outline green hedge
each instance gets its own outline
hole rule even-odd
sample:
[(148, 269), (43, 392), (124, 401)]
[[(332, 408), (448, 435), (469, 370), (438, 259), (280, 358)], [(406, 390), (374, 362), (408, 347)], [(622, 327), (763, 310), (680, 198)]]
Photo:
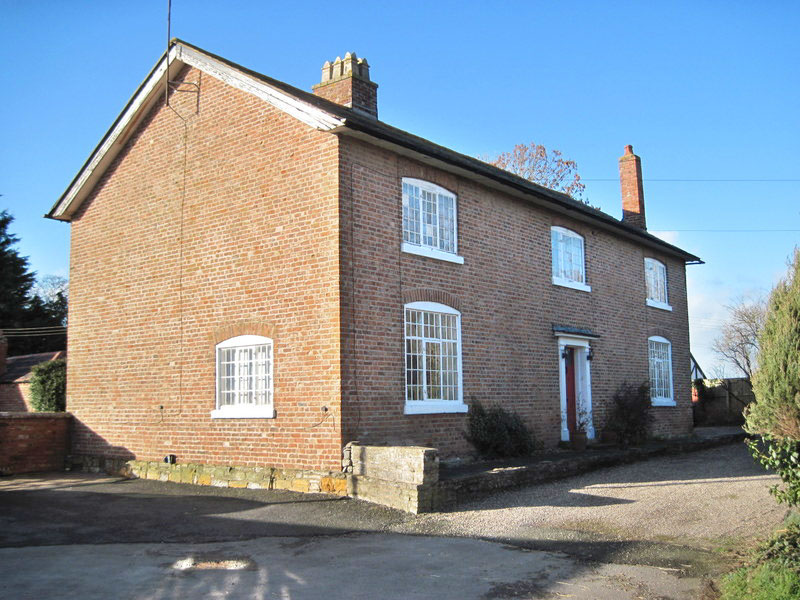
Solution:
[(36, 412), (63, 412), (66, 408), (66, 360), (59, 359), (39, 364), (33, 368), (31, 383), (31, 404)]

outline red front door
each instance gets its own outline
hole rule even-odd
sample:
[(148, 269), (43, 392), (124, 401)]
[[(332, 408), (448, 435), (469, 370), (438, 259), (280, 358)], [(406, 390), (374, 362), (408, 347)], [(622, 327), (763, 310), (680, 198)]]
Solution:
[(574, 433), (576, 426), (576, 398), (575, 375), (574, 348), (568, 347), (565, 350), (565, 366), (567, 415), (567, 423), (570, 434)]

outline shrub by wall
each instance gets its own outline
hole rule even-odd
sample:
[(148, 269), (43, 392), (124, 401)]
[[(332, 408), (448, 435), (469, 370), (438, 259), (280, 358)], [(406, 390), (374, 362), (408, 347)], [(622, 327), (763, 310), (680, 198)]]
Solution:
[(42, 412), (64, 412), (66, 407), (66, 360), (54, 360), (35, 366), (32, 371), (31, 386), (31, 404), (35, 411)]
[(497, 458), (523, 456), (530, 455), (534, 450), (534, 439), (521, 417), (515, 412), (506, 410), (499, 406), (484, 408), (480, 402), (476, 402), (471, 405), (468, 417), (468, 430), (465, 437), (482, 458)]

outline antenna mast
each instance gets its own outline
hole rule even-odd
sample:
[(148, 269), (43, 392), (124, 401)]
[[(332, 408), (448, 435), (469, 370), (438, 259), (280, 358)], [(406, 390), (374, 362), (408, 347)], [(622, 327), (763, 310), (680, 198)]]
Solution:
[(165, 106), (169, 106), (169, 70), (170, 66), (169, 55), (170, 47), (171, 25), (171, 0), (167, 0), (167, 25), (166, 48), (165, 58), (166, 62), (165, 77)]

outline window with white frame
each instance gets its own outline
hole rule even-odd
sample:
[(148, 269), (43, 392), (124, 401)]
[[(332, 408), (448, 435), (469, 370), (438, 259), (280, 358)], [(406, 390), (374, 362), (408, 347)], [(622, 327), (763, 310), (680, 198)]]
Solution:
[(659, 261), (652, 258), (644, 258), (647, 296), (647, 305), (668, 310), (673, 310), (668, 302), (667, 283), (667, 275), (666, 266)]
[(675, 406), (673, 394), (671, 358), (671, 343), (663, 337), (655, 336), (648, 338), (650, 386), (651, 403), (655, 406)]
[(415, 302), (404, 305), (406, 395), (405, 414), (457, 412), (467, 412), (467, 407), (463, 402), (461, 366), (460, 312), (448, 306), (431, 302)]
[(410, 178), (403, 178), (402, 183), (403, 213), (403, 251), (463, 264), (463, 258), (457, 255), (457, 239), (456, 196), (440, 186), (421, 180)]
[(216, 345), (216, 408), (212, 413), (213, 418), (274, 418), (273, 399), (273, 342), (270, 338), (254, 335), (241, 335), (226, 340)]
[(586, 283), (584, 252), (584, 238), (575, 232), (565, 228), (554, 226), (551, 230), (552, 262), (552, 276), (554, 284), (587, 291), (592, 290)]

